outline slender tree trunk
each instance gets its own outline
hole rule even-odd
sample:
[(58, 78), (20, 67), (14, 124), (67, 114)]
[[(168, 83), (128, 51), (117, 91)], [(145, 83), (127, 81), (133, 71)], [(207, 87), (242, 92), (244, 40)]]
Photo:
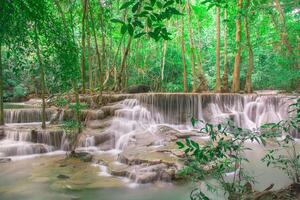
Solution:
[(281, 27), (281, 35), (280, 33), (281, 40), (284, 46), (285, 46), (287, 50), (289, 55), (293, 55), (293, 50), (291, 44), (289, 43), (287, 29), (286, 31), (286, 26), (284, 13), (279, 1), (280, 0), (274, 0), (275, 6), (279, 14), (279, 16)]
[(44, 65), (42, 60), (40, 47), (39, 44), (38, 31), (36, 25), (35, 26), (35, 38), (36, 52), (39, 64), (40, 76), (41, 85), (42, 89), (41, 93), (42, 103), (42, 117), (41, 115), (42, 121), (42, 129), (46, 129), (46, 109), (45, 94), (46, 90), (45, 85), (45, 78)]
[(81, 68), (82, 86), (82, 91), (85, 95), (86, 86), (85, 88), (86, 81), (85, 78), (85, 73), (86, 55), (86, 38), (85, 40), (86, 34), (86, 22), (88, 6), (87, 0), (82, 0), (83, 15), (82, 16), (82, 39), (81, 37), (82, 43), (82, 51), (81, 64)]
[[(181, 16), (181, 49), (183, 69), (183, 86), (184, 92), (188, 92), (187, 75), (187, 66), (185, 56), (185, 48), (184, 31), (184, 18), (185, 17)], [(182, 12), (183, 8), (179, 5), (180, 9), (180, 12)]]
[(248, 51), (248, 67), (246, 77), (245, 90), (247, 93), (251, 93), (253, 91), (252, 86), (251, 75), (252, 77), (252, 72), (254, 68), (253, 53), (251, 41), (248, 25), (248, 15), (247, 17), (250, 1), (251, 0), (247, 0), (246, 7), (246, 12), (244, 16), (244, 30), (247, 43)]
[(3, 74), (2, 57), (2, 42), (0, 38), (0, 126), (3, 125), (4, 125), (4, 111), (3, 100), (4, 102), (3, 97), (3, 90), (4, 92), (3, 83)]
[[(196, 54), (196, 58), (198, 65), (198, 69), (199, 85), (199, 89), (198, 87), (197, 92), (199, 92), (208, 91), (208, 87), (206, 79), (204, 74), (203, 67), (203, 57), (201, 47), (202, 49), (201, 38), (199, 38), (198, 48), (199, 52)], [(201, 36), (201, 26), (199, 20), (197, 20), (197, 24), (198, 30)]]
[(216, 8), (216, 42), (217, 40), (216, 49), (216, 79), (215, 92), (221, 92), (221, 86), (220, 69), (220, 9), (217, 5)]
[(191, 23), (191, 13), (190, 4), (189, 0), (187, 0), (186, 3), (186, 7), (188, 19), (188, 25), (189, 39), (191, 55), (191, 59), (192, 73), (193, 80), (192, 85), (192, 91), (195, 92), (196, 92), (197, 88), (196, 85), (196, 81), (197, 77), (195, 67), (195, 50), (193, 37), (193, 33)]
[(223, 84), (223, 92), (227, 92), (229, 91), (228, 80), (228, 67), (227, 50), (227, 33), (228, 29), (227, 22), (227, 10), (225, 7), (224, 14), (225, 25), (224, 28), (224, 69), (222, 78)]
[(126, 48), (125, 49), (123, 56), (122, 55), (121, 66), (120, 71), (117, 77), (117, 80), (116, 91), (120, 91), (122, 88), (122, 86), (124, 75), (126, 65), (126, 61), (129, 54), (130, 49), (132, 40), (132, 38), (130, 35), (129, 37)]
[(161, 70), (161, 79), (162, 83), (164, 79), (164, 75), (165, 63), (166, 59), (167, 45), (167, 41), (163, 41), (162, 54)]
[(89, 76), (88, 74), (89, 86), (90, 94), (92, 94), (94, 89), (93, 88), (93, 81), (92, 70), (93, 72), (92, 65), (92, 54), (91, 41), (91, 37), (90, 30), (91, 29), (87, 28), (87, 34), (88, 38), (87, 36), (88, 50), (88, 72)]
[[(104, 71), (106, 63), (106, 42), (105, 37), (104, 26), (103, 13), (104, 15), (102, 3), (103, 2), (99, 1), (100, 11), (101, 11), (100, 18), (100, 27), (101, 33), (102, 51), (102, 55), (101, 53), (102, 57), (101, 56), (102, 60), (102, 71), (103, 71), (100, 75), (100, 80), (103, 87), (103, 81), (105, 73)], [(101, 88), (103, 89), (102, 86)]]
[(241, 54), (241, 18), (242, 6), (243, 0), (238, 0), (237, 4), (238, 10), (238, 12), (236, 20), (236, 49), (234, 66), (233, 77), (232, 87), (231, 90), (235, 93), (240, 91), (240, 72)]
[[(103, 89), (102, 84), (103, 84), (102, 81), (102, 76), (103, 72), (101, 59), (101, 55), (99, 49), (97, 37), (95, 26), (95, 24), (93, 14), (91, 7), (90, 8), (89, 11), (91, 22), (93, 34), (95, 46), (97, 59), (97, 63), (99, 71), (99, 82), (100, 94), (102, 94), (102, 87)], [(90, 6), (90, 3), (89, 5)]]

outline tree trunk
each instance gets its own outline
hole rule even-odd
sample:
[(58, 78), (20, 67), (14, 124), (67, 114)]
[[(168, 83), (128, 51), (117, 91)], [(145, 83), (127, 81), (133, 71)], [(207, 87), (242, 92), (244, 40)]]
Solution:
[(162, 54), (161, 70), (161, 79), (162, 83), (164, 79), (164, 73), (165, 65), (166, 57), (167, 45), (167, 41), (163, 41)]
[(248, 51), (248, 67), (246, 77), (245, 90), (247, 93), (251, 93), (253, 91), (252, 87), (252, 83), (251, 79), (253, 68), (254, 68), (253, 53), (251, 41), (248, 25), (248, 15), (247, 17), (250, 1), (251, 0), (247, 0), (246, 7), (246, 12), (244, 16), (244, 30), (247, 43)]
[(42, 60), (40, 47), (39, 44), (38, 31), (36, 25), (35, 26), (35, 38), (36, 52), (39, 64), (40, 76), (41, 85), (42, 89), (41, 93), (42, 103), (42, 117), (41, 115), (42, 121), (42, 129), (46, 129), (46, 110), (45, 93), (46, 89), (45, 88), (45, 78), (44, 65)]
[[(181, 16), (181, 49), (183, 69), (183, 86), (184, 92), (188, 92), (187, 77), (187, 66), (185, 56), (185, 49), (184, 32), (184, 18), (185, 17)], [(180, 10), (180, 12), (182, 12), (182, 8), (179, 4)]]
[(4, 125), (4, 111), (3, 100), (4, 102), (3, 95), (3, 90), (4, 92), (3, 83), (3, 76), (2, 55), (2, 42), (0, 38), (0, 126), (3, 125)]
[(216, 8), (216, 42), (217, 40), (216, 49), (216, 79), (215, 92), (221, 92), (221, 86), (220, 69), (220, 9), (217, 5)]
[(85, 73), (86, 55), (86, 45), (85, 41), (86, 33), (85, 34), (86, 26), (86, 21), (88, 5), (87, 4), (87, 0), (83, 0), (82, 3), (83, 10), (82, 21), (82, 51), (81, 64), (81, 68), (82, 86), (82, 91), (84, 95), (85, 93), (85, 82), (86, 84), (85, 77)]
[(224, 31), (224, 69), (222, 79), (223, 83), (223, 87), (222, 91), (224, 92), (228, 92), (229, 91), (228, 80), (228, 68), (227, 51), (227, 33), (228, 29), (227, 22), (227, 9), (225, 9), (224, 12), (224, 18), (225, 22)]
[[(208, 87), (206, 79), (203, 71), (202, 60), (203, 60), (202, 55), (201, 46), (202, 48), (201, 42), (201, 38), (199, 38), (198, 48), (199, 52), (196, 55), (196, 59), (198, 64), (198, 68), (199, 84), (199, 89), (198, 87), (197, 92), (199, 92), (208, 91)], [(201, 28), (199, 20), (197, 20), (197, 24), (199, 33), (201, 33)]]
[(124, 53), (122, 57), (121, 64), (121, 68), (119, 74), (118, 72), (117, 80), (116, 91), (120, 91), (122, 88), (123, 79), (122, 78), (124, 75), (126, 65), (126, 61), (130, 50), (132, 38), (130, 35), (129, 37), (126, 48), (125, 49)]
[[(105, 39), (104, 26), (103, 13), (104, 15), (102, 3), (103, 2), (99, 1), (100, 11), (101, 11), (100, 18), (100, 26), (101, 34), (102, 50), (101, 54), (102, 56), (102, 65), (101, 63), (102, 67), (102, 73), (100, 75), (100, 81), (102, 85), (103, 86), (103, 80), (105, 73), (104, 71), (106, 63), (106, 44)], [(103, 88), (103, 87), (101, 87), (101, 93)]]
[(238, 0), (237, 5), (238, 9), (237, 13), (238, 12), (236, 20), (236, 49), (234, 66), (233, 77), (232, 87), (231, 90), (235, 93), (240, 91), (240, 72), (241, 54), (241, 18), (242, 6), (243, 0)]
[(191, 23), (191, 16), (190, 1), (188, 0), (186, 2), (186, 7), (188, 19), (188, 25), (189, 39), (191, 55), (191, 58), (192, 74), (193, 79), (192, 84), (192, 91), (195, 92), (196, 92), (197, 88), (196, 87), (196, 81), (197, 77), (195, 67), (195, 53), (194, 49), (193, 33)]
[(92, 54), (91, 41), (91, 37), (90, 30), (91, 29), (87, 28), (87, 33), (88, 39), (87, 37), (88, 49), (88, 74), (89, 86), (90, 94), (92, 94), (94, 89), (93, 86), (93, 81), (92, 70), (93, 72), (92, 65)]
[(281, 27), (281, 35), (280, 33), (281, 40), (283, 44), (286, 48), (288, 50), (288, 54), (291, 55), (293, 55), (293, 50), (291, 45), (288, 40), (288, 36), (286, 28), (285, 18), (283, 10), (280, 4), (279, 0), (274, 0), (275, 6), (279, 14), (279, 16)]
[(97, 36), (96, 32), (94, 19), (92, 10), (90, 5), (89, 3), (90, 8), (89, 11), (91, 22), (93, 34), (95, 46), (97, 59), (97, 63), (99, 71), (99, 82), (100, 94), (102, 94), (102, 76), (103, 72), (102, 68), (101, 55), (99, 49), (97, 38)]

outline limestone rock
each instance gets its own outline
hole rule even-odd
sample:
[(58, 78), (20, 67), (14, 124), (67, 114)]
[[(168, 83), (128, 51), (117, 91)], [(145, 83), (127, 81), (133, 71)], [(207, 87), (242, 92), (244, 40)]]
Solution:
[(66, 175), (62, 174), (61, 174), (57, 176), (57, 178), (62, 179), (69, 179), (70, 177)]
[(110, 126), (111, 124), (112, 120), (110, 117), (109, 119), (97, 120), (90, 120), (86, 122), (86, 127), (88, 128), (95, 129), (106, 128)]
[(0, 163), (6, 163), (11, 162), (11, 158), (0, 158)]

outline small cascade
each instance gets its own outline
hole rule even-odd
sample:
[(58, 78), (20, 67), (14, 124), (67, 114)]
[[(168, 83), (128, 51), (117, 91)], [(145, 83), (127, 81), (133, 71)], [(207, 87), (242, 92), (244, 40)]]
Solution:
[(5, 137), (6, 135), (5, 139), (7, 140), (18, 141), (27, 142), (31, 142), (32, 140), (32, 132), (31, 130), (27, 130), (21, 129), (23, 130), (5, 130)]
[(142, 134), (146, 132), (150, 129), (155, 127), (156, 125), (161, 123), (164, 121), (160, 113), (156, 112), (152, 112), (142, 105), (141, 105), (137, 99), (126, 99), (126, 100), (119, 102), (121, 109), (116, 110), (114, 118), (111, 125), (107, 130), (109, 132), (114, 135), (116, 140), (115, 147), (116, 149), (120, 150), (124, 149), (133, 137), (138, 134)]
[(5, 136), (0, 142), (0, 156), (17, 156), (35, 154), (47, 153), (56, 150), (64, 148), (63, 131), (59, 130), (35, 130), (28, 128), (17, 128), (15, 129), (7, 128), (3, 130)]
[[(29, 109), (5, 109), (4, 112), (4, 119), (6, 123), (24, 123), (41, 122), (42, 120), (42, 110), (40, 109), (35, 108), (31, 108)], [(46, 121), (49, 121), (56, 112), (55, 110), (51, 109), (46, 109)]]

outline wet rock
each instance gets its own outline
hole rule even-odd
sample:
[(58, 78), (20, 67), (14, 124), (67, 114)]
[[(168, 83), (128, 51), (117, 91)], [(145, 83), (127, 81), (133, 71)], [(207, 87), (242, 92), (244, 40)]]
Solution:
[(85, 121), (94, 120), (104, 119), (105, 117), (105, 116), (104, 112), (100, 109), (98, 110), (87, 110)]
[(172, 169), (168, 169), (168, 166), (165, 164), (157, 164), (153, 165), (141, 164), (143, 165), (134, 166), (132, 167), (130, 172), (129, 177), (139, 183), (151, 183), (157, 181), (171, 181), (175, 175), (175, 170), (173, 174)]
[(110, 140), (108, 140), (98, 145), (98, 148), (103, 151), (107, 151), (113, 149), (115, 146), (115, 142), (114, 137), (111, 137)]
[(86, 126), (87, 128), (96, 129), (106, 128), (110, 126), (112, 121), (111, 117), (110, 119), (98, 120), (91, 120), (86, 122)]
[(113, 104), (111, 105), (105, 106), (101, 108), (103, 111), (106, 117), (107, 116), (113, 116), (117, 110), (121, 109), (122, 108), (124, 107), (120, 104)]
[(57, 178), (62, 179), (69, 179), (70, 177), (66, 175), (62, 174), (61, 174), (57, 176)]
[(4, 139), (5, 137), (4, 129), (0, 128), (0, 140)]
[(87, 152), (71, 152), (70, 157), (73, 158), (77, 158), (84, 162), (91, 162), (93, 159), (93, 155)]
[(121, 154), (119, 156), (119, 160), (123, 163), (130, 165), (138, 165), (144, 163), (150, 164), (151, 165), (163, 163), (168, 165), (171, 166), (175, 164), (177, 160), (177, 158), (173, 156), (172, 156), (168, 153), (159, 152), (158, 149), (153, 148), (149, 147), (136, 147), (132, 146), (134, 147), (129, 147), (125, 148)]
[(150, 87), (146, 85), (134, 85), (129, 87), (125, 90), (123, 91), (130, 94), (137, 93), (146, 93), (150, 91)]
[(11, 158), (0, 158), (0, 163), (6, 163), (11, 162)]
[(194, 136), (199, 136), (201, 135), (196, 133), (192, 131), (190, 131), (182, 132), (170, 127), (161, 125), (163, 126), (159, 126), (156, 132), (154, 133), (164, 139), (166, 142), (177, 141), (179, 139), (183, 139), (188, 138)]
[(157, 173), (155, 172), (145, 172), (138, 174), (137, 177), (135, 177), (137, 183), (143, 183), (141, 184), (149, 183), (153, 182), (157, 180)]
[(114, 137), (110, 132), (106, 131), (98, 134), (95, 134), (93, 135), (95, 139), (95, 145), (99, 145), (104, 143), (114, 138)]
[(128, 176), (130, 169), (131, 168), (127, 165), (119, 162), (111, 162), (109, 165), (109, 170), (110, 174), (111, 174), (115, 176)]
[(156, 145), (154, 144), (159, 143), (160, 138), (155, 135), (150, 133), (151, 132), (147, 132), (143, 134), (138, 134), (134, 136), (134, 144), (137, 146), (147, 146)]

